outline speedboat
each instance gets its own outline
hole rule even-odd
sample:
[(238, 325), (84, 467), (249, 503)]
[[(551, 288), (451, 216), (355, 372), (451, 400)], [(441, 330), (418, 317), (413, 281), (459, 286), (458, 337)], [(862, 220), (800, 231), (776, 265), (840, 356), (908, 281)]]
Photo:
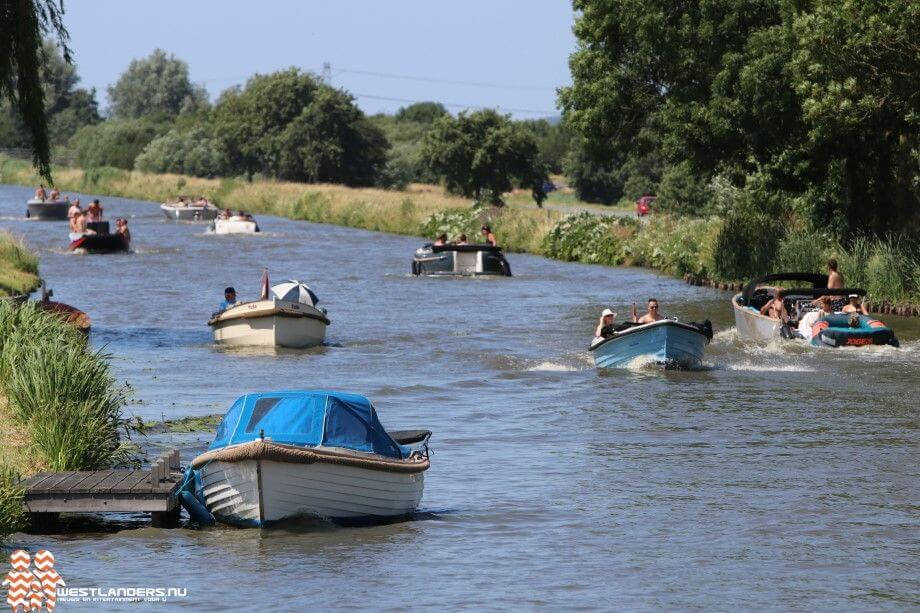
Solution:
[[(815, 346), (829, 346), (900, 345), (893, 331), (880, 321), (866, 315), (837, 312), (832, 314), (817, 315), (818, 308), (814, 303), (815, 298), (822, 296), (840, 297), (833, 301), (837, 311), (844, 304), (846, 295), (866, 296), (866, 291), (861, 288), (827, 288), (828, 276), (822, 274), (794, 272), (785, 272), (766, 275), (752, 280), (737, 294), (731, 299), (738, 334), (743, 340), (768, 342), (778, 339), (806, 341)], [(782, 292), (784, 307), (788, 316), (785, 322), (760, 313), (761, 308), (775, 298), (778, 291)], [(781, 288), (766, 283), (808, 283), (810, 287)]]
[(424, 473), (430, 466), (428, 447), (430, 431), (386, 432), (369, 400), (362, 395), (330, 391), (280, 391), (245, 395), (238, 399), (224, 416), (207, 451), (192, 461), (186, 480), (188, 491), (180, 497), (194, 519), (200, 517), (242, 526), (261, 527), (285, 519), (306, 516), (336, 521), (370, 520), (405, 516), (415, 511), (423, 495)]
[(331, 323), (324, 309), (315, 307), (318, 299), (309, 287), (298, 281), (292, 280), (272, 286), (270, 294), (264, 290), (262, 299), (248, 302), (242, 302), (214, 315), (207, 323), (213, 330), (214, 341), (220, 344), (242, 346), (261, 346), (295, 348), (304, 348), (319, 345), (324, 342), (326, 327)]
[(260, 231), (259, 227), (255, 221), (251, 216), (244, 217), (236, 216), (232, 216), (226, 219), (218, 218), (213, 220), (210, 227), (212, 232), (216, 234), (253, 234)]
[(176, 202), (178, 203), (163, 203), (160, 207), (168, 219), (179, 221), (207, 221), (214, 220), (220, 211), (217, 207), (209, 203), (200, 205), (193, 203)]
[(105, 221), (87, 222), (87, 233), (70, 233), (71, 242), (68, 247), (69, 251), (100, 254), (128, 251), (130, 247), (130, 239), (119, 233), (111, 233), (109, 229), (109, 222)]
[(71, 205), (69, 199), (57, 200), (45, 200), (32, 198), (27, 201), (27, 206), (26, 217), (31, 219), (40, 220), (66, 220), (68, 217), (68, 212)]
[(412, 271), (413, 275), (454, 276), (481, 276), (485, 275), (512, 276), (510, 265), (505, 258), (501, 248), (487, 244), (475, 244), (461, 245), (449, 244), (441, 245), (427, 244), (415, 251), (412, 263)]
[(638, 324), (627, 322), (619, 325), (613, 335), (605, 338), (597, 338), (589, 348), (598, 368), (611, 368), (628, 366), (636, 360), (654, 362), (668, 367), (687, 368), (698, 368), (702, 365), (705, 348), (710, 342), (713, 335), (711, 323), (707, 320), (701, 323), (691, 322), (680, 322), (676, 319), (664, 319), (650, 323)]

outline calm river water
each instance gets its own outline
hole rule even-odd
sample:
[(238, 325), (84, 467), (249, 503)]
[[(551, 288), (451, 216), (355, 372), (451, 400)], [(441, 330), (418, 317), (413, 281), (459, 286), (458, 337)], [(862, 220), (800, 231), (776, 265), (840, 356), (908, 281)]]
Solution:
[[(758, 609), (902, 609), (920, 606), (919, 321), (885, 317), (904, 341), (901, 349), (842, 350), (745, 346), (735, 337), (727, 293), (692, 286), (645, 270), (578, 265), (511, 253), (514, 279), (424, 279), (407, 274), (417, 239), (260, 216), (260, 236), (212, 236), (200, 225), (169, 223), (154, 203), (103, 197), (107, 215), (130, 217), (135, 252), (129, 255), (83, 256), (68, 254), (66, 223), (26, 221), (23, 217), (28, 189), (0, 186), (0, 225), (22, 235), (41, 256), (41, 271), (59, 300), (81, 307), (93, 317), (92, 344), (113, 353), (116, 376), (134, 386), (133, 414), (154, 419), (221, 413), (242, 393), (275, 389), (327, 388), (357, 391), (372, 398), (387, 428), (431, 428), (434, 454), (419, 515), (409, 522), (346, 529), (314, 521), (265, 531), (225, 528), (159, 530), (133, 518), (89, 524), (67, 535), (16, 535), (12, 546), (51, 549), (68, 587), (185, 587), (187, 597), (143, 608), (228, 610), (334, 608), (389, 609), (425, 608)], [(269, 266), (273, 282), (295, 277), (312, 285), (332, 319), (325, 347), (308, 351), (230, 351), (214, 346), (205, 322), (231, 284), (244, 300), (257, 296), (263, 266)], [(704, 372), (666, 372), (652, 368), (598, 373), (586, 349), (599, 313), (608, 304), (620, 313), (651, 296), (659, 297), (665, 313), (688, 319), (711, 318), (717, 331)], [(181, 445), (186, 462), (209, 442), (209, 434), (159, 436), (150, 443)], [(70, 609), (137, 610), (139, 605), (65, 604)]]

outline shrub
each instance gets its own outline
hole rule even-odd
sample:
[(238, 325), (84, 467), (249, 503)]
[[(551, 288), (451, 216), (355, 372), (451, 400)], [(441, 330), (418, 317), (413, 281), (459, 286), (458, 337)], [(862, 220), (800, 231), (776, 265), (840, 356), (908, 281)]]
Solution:
[(110, 120), (94, 125), (85, 126), (79, 129), (70, 140), (70, 147), (73, 151), (76, 164), (84, 168), (100, 166), (111, 166), (124, 169), (132, 169), (136, 158), (150, 142), (166, 130), (166, 125), (147, 119), (132, 119), (130, 120)]
[(548, 257), (568, 261), (577, 261), (586, 263), (615, 265), (621, 264), (625, 260), (624, 245), (635, 234), (636, 222), (631, 218), (606, 217), (583, 212), (573, 215), (567, 216), (556, 224), (543, 240), (543, 253)]
[(629, 263), (658, 269), (670, 274), (681, 275), (689, 273), (707, 277), (712, 269), (712, 246), (720, 231), (719, 221), (712, 219), (698, 219), (682, 218), (665, 215), (656, 215), (643, 225), (627, 249)]
[(758, 212), (745, 208), (730, 213), (725, 219), (715, 242), (713, 272), (717, 278), (727, 280), (744, 280), (770, 272), (772, 268), (774, 256), (783, 233), (782, 228), (776, 219)]
[(659, 184), (656, 205), (660, 210), (681, 215), (708, 215), (714, 212), (712, 208), (713, 194), (709, 186), (708, 180), (692, 170), (687, 162), (683, 162), (666, 169)]
[(773, 266), (776, 271), (809, 272), (819, 273), (825, 270), (827, 259), (832, 243), (830, 238), (824, 234), (792, 230), (787, 232), (780, 241)]
[(201, 177), (215, 177), (227, 173), (229, 164), (226, 151), (222, 141), (212, 137), (204, 128), (196, 128), (186, 132), (173, 130), (151, 141), (137, 157), (134, 165), (136, 169), (148, 172), (184, 174)]
[(443, 233), (448, 235), (453, 241), (462, 234), (466, 234), (470, 242), (474, 242), (479, 233), (482, 210), (477, 207), (467, 209), (450, 209), (432, 214), (429, 218), (424, 221), (419, 228), (419, 235), (432, 239)]
[(610, 205), (618, 201), (623, 194), (624, 187), (619, 165), (613, 155), (604, 155), (590, 151), (581, 143), (575, 145), (565, 160), (565, 173), (576, 192), (579, 199), (588, 202)]

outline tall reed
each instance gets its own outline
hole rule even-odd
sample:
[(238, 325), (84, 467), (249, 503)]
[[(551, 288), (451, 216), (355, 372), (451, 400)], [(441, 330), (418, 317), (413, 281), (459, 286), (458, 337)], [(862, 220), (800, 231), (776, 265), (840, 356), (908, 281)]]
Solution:
[(26, 522), (22, 506), (23, 489), (17, 484), (18, 478), (16, 472), (9, 468), (0, 466), (0, 542), (4, 541), (8, 536), (22, 528)]
[(37, 287), (39, 282), (38, 271), (38, 258), (26, 248), (20, 239), (5, 231), (0, 231), (0, 295), (19, 294), (31, 292)]

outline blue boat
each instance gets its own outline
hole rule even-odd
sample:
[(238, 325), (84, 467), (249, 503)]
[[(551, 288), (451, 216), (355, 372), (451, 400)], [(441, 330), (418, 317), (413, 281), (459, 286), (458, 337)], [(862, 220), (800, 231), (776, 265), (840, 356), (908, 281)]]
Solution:
[(659, 363), (667, 367), (688, 368), (697, 368), (702, 365), (705, 349), (712, 337), (712, 330), (710, 322), (696, 323), (685, 323), (672, 319), (667, 319), (645, 324), (622, 324), (621, 329), (611, 336), (597, 340), (590, 346), (597, 368), (610, 368), (625, 367), (637, 360)]

